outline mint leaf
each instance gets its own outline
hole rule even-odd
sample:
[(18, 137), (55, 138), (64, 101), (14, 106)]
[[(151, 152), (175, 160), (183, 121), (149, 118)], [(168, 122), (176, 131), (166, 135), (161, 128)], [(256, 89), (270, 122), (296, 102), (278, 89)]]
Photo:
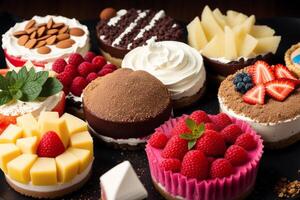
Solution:
[(28, 76), (26, 80), (27, 81), (33, 81), (34, 80), (36, 76), (35, 70), (32, 66), (28, 72)]
[(2, 90), (4, 91), (0, 91), (0, 105), (2, 105), (7, 103), (12, 100), (12, 96), (10, 95), (8, 91)]
[(51, 96), (59, 92), (63, 89), (63, 86), (60, 81), (55, 78), (51, 77), (49, 77), (45, 83), (42, 88), (42, 90), (39, 96), (42, 97), (46, 97)]
[(22, 99), (20, 98), (24, 95), (23, 94), (21, 90), (17, 90), (15, 94), (11, 96), (13, 96), (13, 99)]
[(197, 125), (195, 121), (189, 118), (188, 117), (185, 121), (188, 128), (192, 131), (194, 130)]
[(206, 124), (202, 123), (198, 125), (197, 126), (194, 130), (193, 133), (197, 138), (201, 137), (205, 130), (205, 125)]
[(7, 90), (8, 85), (7, 84), (6, 80), (4, 76), (0, 75), (0, 89), (3, 90)]
[(41, 85), (43, 85), (47, 80), (49, 76), (49, 72), (47, 71), (39, 71), (41, 72), (37, 72), (35, 75), (35, 81), (37, 82)]
[(8, 71), (5, 77), (6, 77), (6, 78), (8, 85), (12, 85), (16, 82), (17, 76), (16, 72), (13, 70), (12, 71)]
[(38, 97), (42, 90), (42, 86), (38, 83), (33, 81), (29, 82), (26, 82), (23, 86), (21, 90), (22, 90), (23, 95), (21, 99), (23, 101), (32, 101), (36, 99)]
[(191, 150), (195, 145), (197, 140), (192, 140), (188, 142), (188, 149)]
[(186, 140), (193, 140), (198, 138), (194, 138), (196, 137), (192, 134), (190, 133), (182, 133), (184, 134), (180, 134), (179, 137)]
[(26, 81), (28, 76), (28, 72), (26, 67), (22, 67), (17, 74), (17, 80), (20, 81), (25, 82)]

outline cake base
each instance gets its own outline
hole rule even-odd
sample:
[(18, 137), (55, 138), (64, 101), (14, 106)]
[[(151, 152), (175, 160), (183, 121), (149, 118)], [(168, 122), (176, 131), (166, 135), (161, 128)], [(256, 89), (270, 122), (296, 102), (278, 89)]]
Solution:
[(184, 97), (180, 99), (176, 100), (172, 100), (172, 104), (174, 109), (182, 109), (182, 108), (190, 106), (197, 102), (198, 100), (202, 98), (206, 90), (206, 85), (204, 85), (197, 93), (192, 96), (186, 97)]
[(108, 62), (109, 62), (120, 68), (122, 63), (122, 59), (114, 57), (107, 52), (106, 52), (101, 49), (100, 50), (102, 54)]
[(299, 141), (300, 141), (300, 132), (286, 139), (281, 140), (276, 142), (265, 142), (264, 140), (264, 146), (269, 149), (281, 149), (287, 147), (296, 143)]

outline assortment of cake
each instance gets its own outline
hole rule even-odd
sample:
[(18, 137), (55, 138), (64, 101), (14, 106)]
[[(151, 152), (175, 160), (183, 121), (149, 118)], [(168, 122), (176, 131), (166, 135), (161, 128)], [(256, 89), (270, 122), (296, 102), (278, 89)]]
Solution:
[(44, 17), (34, 16), (31, 20), (27, 20), (19, 23), (16, 23), (14, 27), (10, 28), (6, 33), (2, 35), (2, 47), (4, 51), (7, 65), (10, 68), (23, 66), (27, 61), (31, 61), (37, 66), (45, 67), (47, 69), (51, 69), (51, 65), (57, 58), (66, 57), (72, 53), (84, 53), (88, 51), (90, 47), (89, 38), (89, 32), (87, 27), (81, 24), (75, 19), (69, 19), (65, 17), (48, 15)]
[(180, 108), (188, 106), (199, 100), (202, 96), (205, 90), (206, 74), (205, 68), (204, 68), (202, 56), (194, 49), (183, 43), (174, 41), (164, 41), (160, 42), (152, 42), (146, 46), (138, 47), (130, 51), (124, 58), (122, 64), (122, 68), (129, 68), (135, 70), (143, 70), (148, 72), (160, 80), (168, 89), (171, 95), (174, 108)]
[(163, 10), (158, 11), (130, 9), (128, 10), (122, 9), (116, 12), (113, 8), (106, 8), (100, 14), (100, 20), (96, 28), (98, 42), (100, 50), (106, 59), (110, 62), (118, 66), (121, 66), (122, 58), (131, 50), (139, 46), (142, 46), (150, 42), (157, 41), (171, 40), (180, 41), (184, 41), (184, 35), (181, 26), (173, 19), (169, 16), (167, 16)]
[(88, 123), (91, 132), (105, 142), (121, 148), (130, 149), (136, 148), (142, 146), (147, 141), (147, 136), (153, 133), (154, 129), (170, 118), (172, 110), (172, 104), (168, 90), (158, 79), (144, 71), (133, 71), (130, 69), (119, 69), (114, 72), (103, 77), (100, 77), (91, 82), (83, 91), (83, 106), (85, 117)]
[(188, 44), (198, 50), (204, 57), (204, 61), (207, 66), (207, 69), (212, 71), (217, 75), (223, 77), (233, 73), (239, 69), (252, 64), (257, 60), (262, 60), (271, 61), (272, 57), (276, 52), (281, 39), (281, 36), (275, 36), (275, 31), (271, 28), (265, 25), (255, 25), (255, 16), (251, 15), (250, 17), (238, 12), (230, 10), (227, 11), (226, 15), (222, 14), (218, 8), (212, 11), (207, 5), (203, 10), (201, 16), (201, 20), (197, 17), (187, 25), (188, 35)]
[(262, 61), (257, 61), (255, 64), (239, 71), (233, 75), (228, 76), (221, 84), (218, 94), (218, 98), (220, 105), (220, 110), (233, 117), (246, 121), (260, 134), (261, 134), (267, 147), (274, 148), (279, 148), (284, 147), (296, 142), (300, 139), (300, 129), (299, 124), (300, 108), (298, 102), (300, 97), (299, 88), (299, 81), (291, 71), (287, 67), (280, 64), (272, 66)]
[(296, 44), (291, 46), (286, 52), (284, 58), (286, 64), (289, 69), (296, 74), (299, 79), (300, 75), (300, 43), (298, 43)]
[(169, 120), (157, 128), (155, 132), (148, 141), (146, 149), (152, 180), (155, 187), (166, 199), (186, 199), (190, 200), (197, 199), (211, 200), (236, 199), (244, 199), (251, 191), (255, 183), (256, 176), (263, 150), (262, 140), (251, 128), (247, 123), (230, 117), (223, 113), (216, 115), (207, 115), (203, 110), (195, 111), (191, 114)]

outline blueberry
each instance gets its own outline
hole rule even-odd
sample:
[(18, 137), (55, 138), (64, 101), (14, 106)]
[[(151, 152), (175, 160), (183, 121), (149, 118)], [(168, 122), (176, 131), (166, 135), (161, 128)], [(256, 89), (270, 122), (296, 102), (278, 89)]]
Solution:
[(251, 77), (247, 75), (247, 77), (246, 75), (243, 79), (243, 82), (247, 83), (251, 83), (252, 82)]
[(247, 91), (253, 87), (253, 84), (251, 83), (246, 83), (245, 88)]
[(237, 88), (239, 90), (245, 87), (245, 83), (241, 82), (239, 82), (239, 84), (238, 82), (236, 86)]
[(242, 82), (243, 78), (237, 75), (237, 77), (236, 75), (233, 81), (234, 84), (239, 84), (237, 83)]

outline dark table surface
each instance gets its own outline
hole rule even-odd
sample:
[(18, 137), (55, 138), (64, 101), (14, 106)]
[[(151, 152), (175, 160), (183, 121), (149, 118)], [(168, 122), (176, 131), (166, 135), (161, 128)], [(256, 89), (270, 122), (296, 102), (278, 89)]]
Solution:
[[(95, 156), (95, 160), (93, 168), (93, 173), (91, 178), (85, 186), (72, 194), (66, 196), (62, 199), (89, 199), (91, 200), (100, 198), (99, 177), (108, 170), (124, 160), (129, 160), (132, 164), (142, 182), (145, 186), (149, 194), (148, 199), (155, 200), (163, 199), (153, 187), (150, 176), (146, 155), (144, 150), (136, 151), (125, 151), (115, 150), (108, 147), (94, 139)], [(300, 167), (300, 161), (299, 157), (300, 151), (299, 143), (282, 150), (275, 151), (265, 150), (261, 162), (260, 168), (258, 173), (256, 185), (253, 192), (248, 198), (250, 200), (262, 200), (277, 199), (274, 190), (275, 185), (280, 178), (285, 177), (293, 180), (298, 178), (298, 170)], [(277, 60), (282, 62), (283, 55), (286, 49), (293, 44), (299, 41), (300, 37), (300, 19), (292, 18), (275, 18), (271, 19), (260, 19), (259, 23), (268, 25), (275, 29), (277, 34), (282, 36), (282, 40), (277, 55)], [(219, 109), (216, 96), (217, 92), (217, 88), (212, 83), (208, 83), (208, 89), (205, 98), (192, 107), (179, 111), (174, 112), (176, 117), (184, 113), (190, 113), (194, 110), (201, 109), (206, 111), (211, 114), (217, 114)], [(2, 172), (0, 172), (0, 199), (11, 200), (23, 200), (32, 199), (21, 195), (16, 192), (7, 185)], [(4, 33), (20, 19), (8, 14), (0, 13), (0, 36)], [(93, 46), (93, 50), (96, 50), (95, 35), (94, 29), (96, 20), (82, 21), (90, 28)], [(2, 50), (0, 52), (0, 66), (5, 67), (5, 62)]]

